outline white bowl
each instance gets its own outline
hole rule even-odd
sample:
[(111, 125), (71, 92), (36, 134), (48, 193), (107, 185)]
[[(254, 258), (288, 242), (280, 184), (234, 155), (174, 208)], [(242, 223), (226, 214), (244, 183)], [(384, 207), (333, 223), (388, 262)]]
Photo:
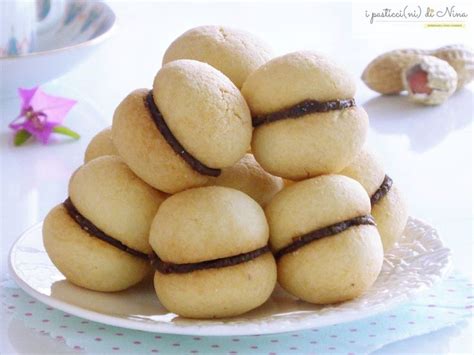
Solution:
[(106, 39), (110, 37), (116, 21), (116, 17), (112, 9), (103, 2), (91, 0), (70, 0), (65, 7), (63, 17), (52, 29), (45, 33), (39, 33), (37, 39), (38, 49), (34, 52), (18, 56), (12, 56), (0, 57), (0, 75), (1, 79), (0, 90), (0, 96), (7, 97), (16, 95), (17, 88), (22, 87), (28, 88), (43, 84), (68, 72), (92, 53)]

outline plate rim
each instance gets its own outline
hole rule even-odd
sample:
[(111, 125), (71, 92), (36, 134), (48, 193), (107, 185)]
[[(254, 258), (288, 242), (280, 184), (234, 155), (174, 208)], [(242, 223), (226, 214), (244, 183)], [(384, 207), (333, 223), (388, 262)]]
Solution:
[[(438, 235), (440, 242), (448, 251), (448, 260), (445, 266), (440, 271), (440, 276), (436, 275), (433, 280), (433, 284), (429, 286), (424, 285), (405, 293), (401, 296), (392, 299), (386, 303), (372, 307), (366, 311), (343, 311), (339, 314), (333, 315), (317, 316), (309, 320), (294, 322), (288, 322), (274, 323), (269, 326), (267, 322), (263, 328), (257, 321), (253, 326), (234, 324), (230, 325), (226, 323), (205, 325), (184, 325), (158, 322), (153, 323), (121, 318), (86, 309), (44, 294), (36, 290), (25, 281), (17, 274), (14, 264), (14, 254), (21, 241), (30, 235), (33, 231), (42, 227), (43, 222), (39, 222), (25, 230), (16, 240), (11, 247), (8, 256), (8, 265), (11, 276), (22, 290), (32, 297), (49, 306), (75, 316), (92, 321), (117, 327), (154, 333), (196, 336), (237, 336), (264, 335), (285, 333), (329, 326), (337, 324), (342, 324), (370, 317), (387, 311), (406, 302), (443, 279), (452, 271), (452, 251), (446, 247)], [(408, 218), (416, 223), (438, 231), (429, 224), (417, 218), (410, 217)], [(314, 324), (314, 319), (319, 319), (318, 323)]]

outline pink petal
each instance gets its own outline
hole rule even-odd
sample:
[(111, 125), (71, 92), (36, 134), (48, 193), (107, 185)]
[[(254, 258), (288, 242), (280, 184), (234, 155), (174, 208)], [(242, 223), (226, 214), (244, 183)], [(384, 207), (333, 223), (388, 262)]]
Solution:
[(58, 124), (53, 122), (46, 122), (43, 127), (43, 128), (39, 130), (35, 127), (31, 121), (26, 121), (22, 128), (24, 129), (33, 135), (36, 139), (40, 140), (43, 144), (47, 143), (52, 132), (55, 126), (59, 125)]
[(50, 136), (51, 136), (52, 133), (55, 126), (57, 126), (57, 124), (48, 122), (45, 125), (43, 130), (36, 135), (37, 139), (39, 139), (43, 144), (47, 144)]
[(36, 128), (34, 124), (30, 121), (25, 121), (21, 126), (21, 128), (26, 130), (31, 133), (31, 134), (36, 135), (37, 132), (40, 131), (40, 130)]
[[(16, 131), (23, 129), (24, 123), (25, 125), (24, 117), (20, 116), (15, 119), (9, 124), (9, 128), (10, 128)], [(24, 119), (21, 121), (19, 120)]]
[(32, 108), (36, 112), (43, 112), (47, 117), (47, 122), (53, 122), (57, 124), (61, 124), (67, 114), (72, 108), (76, 104), (75, 100), (68, 99), (60, 97), (49, 95), (45, 93), (41, 90), (37, 90), (30, 103)]
[(18, 93), (20, 97), (22, 100), (22, 109), (26, 109), (30, 104), (31, 100), (37, 91), (39, 87), (35, 87), (31, 89), (18, 88)]

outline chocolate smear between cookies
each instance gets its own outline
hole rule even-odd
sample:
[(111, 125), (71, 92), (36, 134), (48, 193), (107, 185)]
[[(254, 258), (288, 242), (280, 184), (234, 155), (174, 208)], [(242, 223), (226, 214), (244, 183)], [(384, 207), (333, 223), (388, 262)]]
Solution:
[(80, 227), (90, 235), (99, 239), (117, 248), (134, 256), (138, 257), (142, 259), (148, 260), (148, 255), (139, 251), (130, 248), (118, 240), (108, 235), (101, 230), (97, 227), (89, 220), (80, 213), (76, 208), (69, 197), (63, 202), (63, 204), (69, 215)]
[(146, 97), (145, 103), (151, 114), (153, 120), (156, 126), (164, 138), (174, 151), (194, 170), (203, 175), (216, 177), (220, 175), (222, 169), (217, 169), (208, 167), (194, 157), (188, 152), (185, 149), (172, 133), (165, 121), (154, 100), (152, 91), (150, 90)]
[(285, 119), (295, 119), (313, 113), (321, 113), (330, 111), (346, 109), (355, 106), (355, 102), (354, 97), (350, 99), (341, 99), (323, 102), (315, 100), (305, 100), (291, 107), (275, 112), (256, 116), (252, 118), (253, 127), (257, 127), (261, 125), (266, 124)]
[(275, 257), (277, 260), (286, 254), (292, 253), (298, 249), (312, 242), (320, 239), (338, 234), (354, 226), (363, 225), (371, 225), (375, 226), (376, 224), (372, 216), (370, 215), (366, 215), (357, 217), (341, 222), (310, 232), (298, 237), (293, 238), (293, 242), (275, 253)]
[(370, 198), (371, 202), (372, 207), (373, 206), (383, 198), (390, 190), (393, 184), (393, 180), (387, 175), (385, 175), (384, 179), (381, 185), (380, 186)]
[(179, 274), (192, 272), (194, 271), (232, 266), (249, 261), (271, 251), (267, 245), (253, 251), (229, 257), (222, 258), (200, 262), (194, 263), (179, 264), (164, 262), (155, 253), (150, 258), (152, 266), (160, 273), (165, 274), (177, 273)]

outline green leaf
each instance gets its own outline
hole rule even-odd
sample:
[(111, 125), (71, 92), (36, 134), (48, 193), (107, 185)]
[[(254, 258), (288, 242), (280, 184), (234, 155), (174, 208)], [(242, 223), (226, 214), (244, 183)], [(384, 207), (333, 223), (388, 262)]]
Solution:
[(71, 137), (71, 138), (78, 139), (80, 138), (80, 135), (74, 131), (64, 126), (57, 126), (53, 128), (53, 132)]
[(14, 139), (14, 144), (15, 146), (19, 146), (23, 144), (31, 137), (31, 133), (25, 130), (20, 130), (15, 134)]

